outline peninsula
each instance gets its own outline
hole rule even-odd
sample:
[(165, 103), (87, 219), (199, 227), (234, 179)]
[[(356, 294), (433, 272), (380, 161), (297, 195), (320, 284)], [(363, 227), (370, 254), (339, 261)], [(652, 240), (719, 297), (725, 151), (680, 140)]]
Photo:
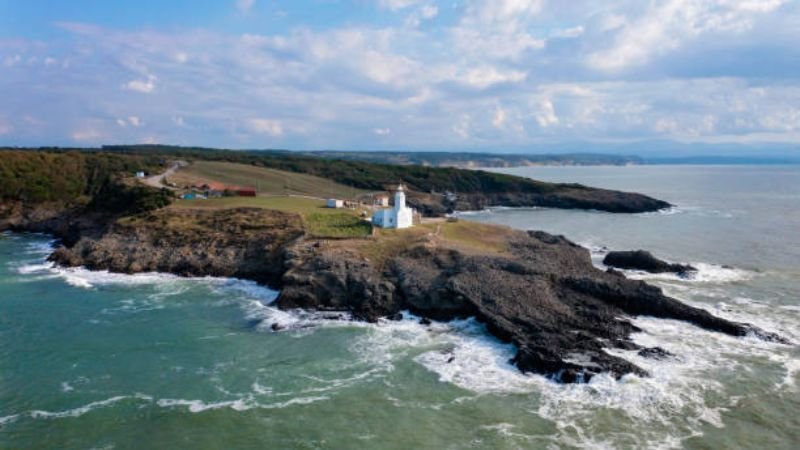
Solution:
[[(443, 218), (444, 212), (493, 206), (534, 206), (594, 209), (616, 213), (647, 212), (670, 206), (665, 202), (642, 195), (597, 189), (573, 184), (553, 184), (485, 172), (446, 168), (389, 165), (285, 155), (259, 155), (210, 150), (120, 147), (114, 149), (2, 151), (0, 161), (0, 230), (49, 232), (61, 240), (50, 259), (58, 264), (127, 273), (158, 271), (187, 276), (218, 276), (250, 279), (280, 290), (276, 306), (286, 309), (300, 308), (347, 313), (357, 320), (375, 321), (395, 317), (404, 309), (434, 321), (476, 316), (496, 337), (515, 344), (518, 350), (513, 362), (523, 371), (545, 374), (563, 382), (585, 381), (599, 373), (648, 375), (643, 369), (604, 350), (611, 348), (638, 350), (645, 356), (668, 357), (660, 348), (640, 348), (629, 336), (638, 330), (629, 319), (637, 314), (686, 321), (700, 327), (736, 336), (754, 335), (766, 340), (784, 341), (781, 337), (747, 324), (728, 321), (665, 296), (659, 288), (593, 267), (588, 251), (561, 236)], [(408, 185), (408, 204), (420, 214), (413, 227), (405, 229), (379, 229), (363, 219), (365, 207), (393, 182)], [(349, 207), (329, 209), (325, 197), (345, 198)], [(143, 182), (149, 174), (161, 174), (172, 168), (167, 176), (159, 176), (160, 189)]]

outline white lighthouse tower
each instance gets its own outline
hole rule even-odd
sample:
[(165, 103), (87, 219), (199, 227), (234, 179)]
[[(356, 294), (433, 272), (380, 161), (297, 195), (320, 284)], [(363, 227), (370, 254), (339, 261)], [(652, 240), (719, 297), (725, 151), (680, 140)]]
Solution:
[(405, 188), (400, 184), (394, 194), (394, 203), (392, 208), (377, 211), (373, 214), (372, 221), (373, 225), (383, 228), (408, 228), (413, 226), (413, 210), (406, 206)]

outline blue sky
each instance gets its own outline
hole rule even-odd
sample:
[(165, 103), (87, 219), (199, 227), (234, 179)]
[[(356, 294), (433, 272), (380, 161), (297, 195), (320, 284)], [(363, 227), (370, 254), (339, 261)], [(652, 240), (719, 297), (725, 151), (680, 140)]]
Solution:
[(800, 129), (800, 0), (571, 0), (314, 0), (72, 1), (0, 0), (0, 145), (91, 145), (148, 142), (240, 148), (543, 151), (551, 148), (584, 150), (646, 147), (649, 142), (674, 142), (682, 147), (758, 149), (775, 148), (797, 155)]

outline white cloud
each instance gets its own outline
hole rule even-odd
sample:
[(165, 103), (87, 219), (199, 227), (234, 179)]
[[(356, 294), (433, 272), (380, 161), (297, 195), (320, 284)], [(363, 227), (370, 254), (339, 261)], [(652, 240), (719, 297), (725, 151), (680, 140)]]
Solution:
[(539, 109), (535, 116), (537, 123), (543, 128), (547, 128), (560, 123), (560, 119), (556, 114), (554, 105), (550, 99), (541, 99), (538, 105)]
[(438, 6), (427, 4), (425, 4), (407, 16), (405, 23), (407, 27), (414, 28), (418, 27), (425, 21), (431, 20), (437, 16), (439, 12)]
[(143, 93), (151, 93), (156, 89), (155, 82), (157, 78), (154, 76), (148, 76), (147, 80), (132, 80), (128, 82), (123, 85), (123, 89)]
[(506, 121), (507, 115), (505, 110), (498, 105), (495, 108), (494, 115), (492, 121), (492, 125), (497, 128), (504, 128)]
[(555, 34), (557, 37), (566, 38), (575, 38), (579, 37), (584, 34), (585, 30), (583, 26), (577, 26), (561, 30)]
[(4, 59), (4, 65), (7, 67), (13, 67), (19, 63), (21, 62), (21, 56), (17, 54), (18, 55), (9, 56), (5, 58)]
[(540, 0), (474, 0), (469, 2), (464, 15), (458, 24), (450, 31), (455, 45), (461, 54), (483, 59), (520, 59), (527, 51), (543, 49), (546, 44), (545, 40), (532, 34), (528, 22), (540, 12), (544, 2)]
[(484, 89), (497, 84), (506, 83), (516, 83), (525, 80), (527, 76), (525, 72), (514, 70), (500, 71), (494, 67), (488, 66), (484, 66), (469, 70), (464, 76), (460, 77), (460, 81), (475, 88)]
[(13, 129), (9, 123), (8, 123), (4, 120), (0, 118), (0, 135), (5, 135), (10, 134), (13, 130)]
[[(0, 68), (7, 58), (20, 57), (16, 67), (0, 76), (0, 97), (15, 110), (15, 117), (36, 116), (43, 120), (37, 129), (19, 119), (3, 139), (10, 142), (61, 142), (77, 137), (89, 142), (115, 142), (154, 136), (161, 142), (239, 147), (258, 146), (266, 136), (280, 137), (281, 145), (291, 148), (370, 148), (365, 133), (377, 142), (408, 149), (527, 148), (543, 140), (640, 140), (644, 139), (739, 140), (763, 138), (788, 141), (799, 134), (798, 115), (800, 92), (795, 43), (799, 41), (800, 6), (779, 8), (782, 1), (689, 0), (654, 2), (616, 0), (598, 5), (588, 0), (564, 2), (498, 2), (469, 0), (454, 8), (429, 0), (393, 3), (397, 13), (379, 26), (328, 23), (323, 30), (295, 22), (284, 32), (242, 35), (198, 29), (163, 32), (148, 30), (123, 31), (78, 24), (62, 25), (70, 34), (57, 42), (0, 41)], [(406, 18), (414, 14), (443, 17), (428, 26), (407, 27)], [(50, 57), (64, 70), (40, 70)], [(131, 121), (131, 114), (147, 111), (147, 117)], [(664, 12), (668, 4), (686, 7)], [(48, 102), (29, 102), (46, 94)], [(439, 6), (435, 15), (422, 9)], [(633, 75), (622, 70), (639, 66)], [(35, 57), (36, 67), (25, 64)], [(601, 57), (595, 66), (586, 62)], [(706, 58), (711, 51), (720, 58)]]
[(470, 7), (475, 15), (485, 22), (501, 23), (506, 24), (511, 21), (519, 20), (539, 13), (542, 9), (545, 0), (495, 0), (487, 1), (483, 0), (471, 2)]
[(257, 2), (254, 0), (237, 0), (236, 2), (236, 6), (239, 11), (244, 14), (249, 13), (255, 4)]
[(652, 57), (677, 49), (687, 41), (707, 33), (741, 33), (751, 28), (758, 15), (773, 11), (789, 0), (666, 0), (661, 2), (651, 3), (642, 16), (625, 24), (617, 34), (614, 45), (609, 48), (594, 52), (588, 56), (587, 61), (590, 66), (600, 70), (613, 71), (648, 62)]
[(463, 140), (469, 139), (471, 135), (471, 118), (469, 114), (462, 114), (455, 125), (453, 125), (452, 130), (456, 136)]
[(73, 140), (84, 143), (87, 142), (95, 142), (99, 140), (102, 136), (100, 132), (94, 129), (80, 129), (82, 130), (77, 130), (72, 133), (71, 136)]
[(283, 126), (281, 122), (277, 120), (261, 118), (252, 118), (247, 121), (247, 127), (252, 131), (259, 134), (266, 134), (275, 137), (279, 136), (283, 134)]
[(416, 5), (420, 3), (425, 0), (378, 0), (378, 4), (382, 7), (389, 10), (396, 11), (400, 10)]
[(137, 116), (131, 116), (127, 118), (119, 118), (115, 121), (117, 125), (124, 128), (130, 126), (136, 128), (138, 128), (144, 125), (143, 121)]

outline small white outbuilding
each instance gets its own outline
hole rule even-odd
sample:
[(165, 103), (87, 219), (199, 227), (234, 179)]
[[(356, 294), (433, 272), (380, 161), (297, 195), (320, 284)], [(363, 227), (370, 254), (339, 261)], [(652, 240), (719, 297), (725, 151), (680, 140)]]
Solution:
[(406, 201), (404, 188), (401, 184), (397, 189), (394, 195), (394, 204), (392, 208), (379, 210), (374, 213), (372, 219), (372, 225), (383, 228), (409, 228), (413, 226), (413, 210), (406, 206)]
[(331, 198), (326, 200), (326, 207), (331, 208), (343, 208), (344, 204), (344, 200)]

